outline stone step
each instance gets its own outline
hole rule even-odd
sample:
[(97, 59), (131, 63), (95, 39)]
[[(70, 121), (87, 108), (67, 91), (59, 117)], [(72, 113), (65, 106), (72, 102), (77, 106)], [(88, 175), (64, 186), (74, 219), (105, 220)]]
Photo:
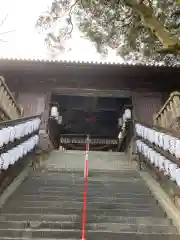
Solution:
[[(74, 184), (80, 185), (84, 183), (84, 176), (72, 177), (73, 176), (65, 177), (60, 176), (44, 177), (46, 176), (40, 177), (31, 177), (29, 176), (27, 180), (24, 182), (27, 184), (34, 184), (36, 183), (34, 182), (47, 184), (47, 182), (51, 183), (52, 184), (56, 183), (57, 184), (61, 182), (62, 182), (62, 184), (68, 182), (66, 183), (70, 183), (70, 182)], [(136, 184), (134, 185), (140, 184), (144, 184), (144, 183), (141, 178), (136, 178), (116, 177), (118, 178), (112, 177), (105, 177), (105, 176), (102, 178), (98, 178), (92, 177), (94, 178), (89, 177), (88, 180), (88, 184), (93, 186), (96, 185), (100, 186), (106, 184), (110, 184), (117, 185), (122, 184), (120, 185), (127, 184)], [(59, 180), (60, 182), (58, 182)]]
[[(20, 191), (18, 192), (27, 193), (39, 193), (44, 192), (42, 193), (49, 192), (49, 194), (59, 192), (59, 194), (65, 194), (70, 192), (75, 193), (77, 192), (82, 193), (84, 192), (84, 186), (80, 187), (80, 188), (68, 186), (69, 187), (48, 187), (38, 186), (35, 188), (34, 186), (33, 188), (29, 187), (22, 187), (18, 189)], [(119, 194), (128, 192), (135, 193), (149, 193), (149, 191), (147, 188), (139, 186), (135, 188), (131, 187), (129, 187), (128, 191), (126, 186), (124, 187), (120, 186), (119, 189), (115, 188), (112, 187), (111, 189), (110, 187), (105, 189), (103, 188), (88, 188), (88, 193), (90, 194), (92, 193), (96, 195), (107, 194)]]
[[(143, 183), (142, 179), (132, 178), (133, 179), (127, 178), (113, 178), (109, 177), (109, 178), (104, 177), (103, 179), (99, 180), (99, 178), (88, 179), (88, 182), (89, 186), (96, 186), (94, 185), (101, 186), (111, 184), (117, 185), (118, 187), (118, 184), (124, 185), (131, 184), (131, 183), (135, 185), (139, 184), (143, 184)], [(54, 177), (47, 179), (49, 178), (44, 177), (44, 178), (37, 177), (39, 178), (29, 178), (28, 180), (28, 184), (30, 185), (34, 185), (36, 182), (36, 180), (38, 184), (45, 184), (45, 185), (49, 183), (51, 185), (55, 184), (55, 186), (60, 184), (61, 181), (63, 185), (66, 181), (66, 183), (76, 184), (79, 185), (84, 184), (84, 177), (72, 178), (73, 177), (67, 178)]]
[[(103, 191), (112, 190), (119, 192), (125, 189), (127, 193), (128, 191), (132, 189), (132, 190), (136, 188), (137, 190), (141, 189), (147, 192), (147, 191), (150, 192), (147, 188), (142, 182), (138, 183), (127, 183), (113, 184), (109, 183), (99, 184), (92, 184), (88, 182), (87, 186), (88, 190), (100, 191), (105, 190)], [(47, 182), (39, 182), (37, 181), (35, 185), (35, 182), (30, 182), (27, 184), (25, 183), (22, 187), (21, 185), (21, 189), (31, 189), (33, 190), (39, 188), (46, 189), (50, 189), (50, 188), (55, 190), (64, 189), (75, 189), (80, 190), (84, 188), (84, 182), (80, 184), (78, 184), (75, 182), (64, 182), (58, 181), (61, 183), (57, 184), (58, 183), (54, 184), (51, 181)]]
[[(31, 176), (34, 177), (41, 177), (45, 176), (50, 177), (58, 177), (65, 176), (66, 178), (70, 176), (76, 177), (81, 176), (83, 176), (84, 172), (84, 164), (82, 170), (68, 168), (50, 169), (41, 170), (43, 171), (32, 172)], [(130, 169), (130, 170), (125, 171), (124, 169), (122, 170), (98, 170), (92, 169), (94, 170), (89, 169), (90, 178), (93, 177), (100, 177), (100, 178), (105, 176), (106, 177), (110, 176), (111, 177), (115, 177), (136, 178), (140, 178), (138, 171)]]
[[(10, 238), (9, 237), (3, 238), (5, 237), (1, 238), (0, 236), (0, 240), (19, 240), (19, 237), (17, 239), (16, 237)], [(47, 238), (45, 238), (33, 238), (33, 240), (43, 240)], [(29, 240), (29, 238), (23, 237), (20, 238), (22, 240)], [(79, 238), (74, 239), (76, 238), (69, 238), (67, 239), (70, 240), (79, 240)], [(58, 240), (65, 240), (68, 238), (65, 239), (66, 238), (62, 238)], [(55, 239), (49, 238), (47, 239), (49, 240), (53, 240)]]
[[(156, 204), (158, 203), (153, 199), (143, 198), (116, 198), (94, 197), (90, 198), (89, 196), (88, 200), (88, 204), (94, 204), (92, 203), (99, 204), (104, 204), (102, 203), (111, 204), (120, 204), (124, 205), (125, 204), (130, 205), (128, 204), (137, 205)], [(24, 202), (26, 203), (27, 202), (30, 204), (39, 204), (39, 202), (42, 202), (42, 204), (50, 202), (56, 203), (65, 202), (63, 203), (69, 202), (69, 198), (65, 196), (64, 196), (57, 198), (52, 196), (50, 197), (47, 195), (32, 195), (28, 194), (30, 195), (18, 195), (18, 196), (13, 198), (13, 203), (20, 204)], [(73, 202), (78, 202), (83, 204), (83, 201), (82, 197), (75, 197), (71, 198), (72, 203)]]
[[(111, 174), (111, 173), (100, 172), (94, 173), (94, 171), (88, 171), (88, 177), (89, 181), (95, 181), (93, 180), (99, 181), (103, 181), (107, 179), (113, 179), (113, 178), (119, 182), (119, 180), (125, 180), (127, 181), (132, 179), (139, 180), (141, 179), (138, 172), (133, 173), (131, 177), (131, 173), (128, 172), (130, 171), (123, 171), (123, 172), (118, 174), (114, 173)], [(60, 179), (68, 179), (70, 178), (84, 180), (84, 170), (79, 173), (77, 174), (78, 173), (68, 172), (67, 170), (67, 175), (65, 172), (55, 171), (53, 173), (45, 172), (37, 172), (39, 173), (29, 175), (29, 178), (34, 179), (45, 179), (45, 178), (50, 180), (51, 179), (57, 180)]]
[[(133, 166), (128, 164), (125, 168), (122, 166), (126, 165), (124, 163), (118, 166), (121, 166), (121, 169), (117, 168), (118, 169), (100, 169), (96, 168), (94, 169), (89, 167), (89, 164), (88, 167), (88, 171), (90, 174), (90, 176), (96, 177), (102, 176), (100, 177), (105, 176), (120, 177), (127, 177), (131, 175), (132, 173), (132, 177), (139, 177), (139, 172), (135, 169), (131, 167)], [(42, 168), (37, 171), (31, 171), (31, 176), (44, 176), (46, 173), (49, 177), (51, 175), (58, 176), (62, 176), (67, 174), (69, 175), (73, 175), (74, 177), (78, 176), (82, 176), (82, 175), (84, 172), (84, 159), (81, 168), (65, 167), (54, 168), (56, 167), (49, 168), (45, 167), (46, 168)]]
[[(0, 236), (2, 236), (5, 238), (27, 238), (32, 239), (37, 238), (60, 239), (64, 238), (64, 239), (81, 238), (81, 230), (73, 230), (58, 229), (54, 230), (50, 229), (0, 229)], [(158, 238), (158, 240), (179, 240), (179, 235), (177, 234), (171, 234), (154, 233), (144, 234), (141, 232), (118, 232), (120, 231), (114, 232), (98, 230), (94, 231), (95, 230), (89, 230), (87, 233), (87, 239), (103, 239), (107, 240), (109, 239), (113, 240), (118, 239), (127, 240), (136, 240), (134, 239), (140, 240), (144, 239), (153, 240)]]
[[(156, 200), (148, 196), (147, 197), (143, 196), (143, 198), (140, 194), (140, 196), (136, 195), (135, 197), (111, 197), (106, 198), (108, 197), (94, 196), (88, 198), (88, 203), (94, 203), (92, 202), (99, 203), (115, 203), (113, 204), (119, 203), (126, 204), (124, 203), (131, 204), (148, 204), (152, 203), (155, 204), (157, 203)], [(62, 201), (64, 202), (69, 201), (69, 198), (66, 196), (55, 196), (43, 195), (45, 194), (37, 195), (39, 194), (33, 195), (29, 194), (25, 195), (21, 194), (22, 195), (17, 195), (13, 197), (13, 202), (15, 202), (15, 201), (20, 204), (20, 202), (27, 202), (27, 201), (35, 204), (35, 203), (39, 201), (40, 202), (48, 201), (53, 202), (58, 202)], [(82, 202), (82, 196), (76, 197), (75, 196), (71, 198), (71, 202), (72, 201)]]
[[(112, 223), (116, 223), (132, 225), (137, 225), (156, 226), (171, 226), (172, 224), (171, 220), (166, 219), (168, 218), (147, 217), (135, 217), (115, 216), (111, 216), (97, 215), (96, 213), (87, 216), (87, 222), (90, 223), (100, 223), (98, 222), (105, 223), (109, 222)], [(73, 214), (67, 215), (69, 214), (44, 214), (40, 215), (36, 213), (32, 214), (32, 213), (28, 214), (16, 213), (5, 213), (0, 215), (0, 222), (8, 222), (6, 221), (12, 222), (10, 221), (19, 222), (27, 222), (31, 221), (48, 222), (81, 222), (82, 220), (82, 215)]]
[[(101, 187), (95, 185), (94, 187), (87, 185), (88, 192), (92, 191), (95, 193), (108, 192), (119, 193), (119, 194), (124, 192), (129, 193), (150, 193), (149, 189), (145, 186), (141, 184), (139, 186), (138, 184), (136, 185), (132, 184), (132, 186), (129, 184), (125, 184), (127, 185), (118, 185), (120, 186), (112, 185), (104, 185), (104, 187), (101, 186)], [(75, 185), (71, 183), (66, 185), (62, 183), (62, 186), (61, 184), (58, 186), (52, 186), (52, 187), (47, 185), (45, 186), (37, 184), (35, 188), (34, 186), (32, 187), (27, 185), (21, 187), (17, 189), (20, 190), (24, 192), (29, 191), (35, 192), (36, 191), (50, 191), (48, 192), (62, 191), (66, 192), (71, 191), (84, 191), (84, 185), (82, 185), (78, 187)]]
[[(79, 222), (74, 222), (72, 221), (68, 222), (62, 221), (58, 222), (48, 221), (2, 221), (4, 222), (0, 222), (0, 229), (51, 229), (51, 231), (54, 230), (62, 229), (67, 230), (73, 230), (71, 229), (77, 230), (81, 230), (82, 226), (82, 224), (79, 220)], [(167, 226), (166, 227), (167, 229)]]
[[(18, 191), (17, 190), (16, 195), (20, 194), (21, 195), (25, 195), (29, 194), (34, 195), (48, 195), (53, 197), (54, 196), (58, 196), (59, 198), (64, 195), (70, 199), (70, 197), (82, 197), (83, 199), (84, 191), (42, 191), (44, 192), (40, 191), (36, 190), (38, 191), (31, 191), (33, 192), (25, 191)], [(96, 197), (115, 198), (126, 197), (128, 198), (133, 196), (134, 195), (135, 195), (139, 197), (147, 197), (151, 198), (152, 196), (148, 193), (143, 193), (145, 192), (139, 193), (126, 193), (125, 191), (120, 193), (112, 192), (114, 191), (98, 192), (90, 191), (86, 193), (88, 198)]]
[[(45, 184), (49, 183), (49, 185), (54, 185), (52, 184), (56, 183), (55, 187), (59, 182), (59, 186), (60, 185), (69, 184), (77, 185), (77, 187), (83, 185), (84, 183), (84, 178), (81, 180), (77, 178), (78, 179), (75, 179), (71, 177), (72, 178), (66, 178), (68, 179), (62, 178), (63, 179), (59, 178), (53, 179), (54, 178), (48, 179), (47, 178), (41, 179), (30, 179), (29, 177), (28, 181), (24, 182), (25, 185), (30, 185), (34, 186), (37, 181), (37, 184)], [(141, 185), (145, 186), (144, 181), (143, 183), (142, 179), (122, 179), (121, 177), (120, 181), (112, 181), (114, 182), (108, 181), (90, 181), (92, 180), (88, 179), (88, 185), (91, 186), (96, 186), (97, 184), (97, 187), (109, 185), (117, 186), (117, 188), (120, 184), (120, 186), (127, 185), (127, 186), (132, 184), (133, 185)]]
[(100, 239), (107, 240), (143, 240), (156, 240), (154, 239), (163, 240), (179, 240), (179, 235), (173, 234), (167, 235), (169, 234), (153, 234), (131, 233), (123, 233), (119, 234), (119, 233), (96, 231), (91, 231), (93, 232), (87, 232), (87, 239), (91, 239), (96, 240)]
[[(121, 240), (128, 240), (126, 239), (135, 240), (142, 240), (144, 239), (149, 240), (153, 240), (154, 238), (154, 234), (153, 236), (149, 235), (143, 236), (142, 237), (138, 235), (139, 236), (134, 237), (133, 239), (132, 235), (130, 239), (130, 236), (123, 236), (123, 239)], [(163, 236), (161, 237), (158, 236), (158, 239), (163, 240), (177, 240), (178, 238), (178, 236), (177, 235), (173, 236), (175, 235), (171, 236), (165, 236), (163, 239)], [(81, 238), (57, 238), (60, 240), (67, 240), (65, 239), (72, 240), (78, 240)], [(0, 236), (0, 240), (19, 240), (19, 238), (1, 238)], [(116, 240), (119, 239), (117, 235), (118, 234), (113, 234), (112, 239), (112, 240)], [(33, 240), (44, 240), (47, 238), (41, 238), (37, 237), (39, 238), (33, 238)], [(28, 239), (25, 237), (21, 237), (21, 240), (29, 240), (29, 237)], [(104, 233), (103, 235), (103, 239), (108, 240), (108, 238), (105, 238)], [(53, 238), (48, 238), (48, 240), (54, 240), (54, 238), (52, 239)], [(93, 234), (94, 239), (96, 240), (99, 238), (95, 238)], [(105, 235), (108, 237), (109, 237), (109, 234)], [(89, 236), (88, 234), (88, 239), (90, 239)], [(99, 236), (100, 235), (96, 236), (99, 237)]]
[[(24, 183), (23, 187), (26, 188), (35, 188), (39, 186), (39, 187), (46, 188), (44, 187), (53, 188), (81, 188), (84, 186), (84, 182), (80, 183), (75, 181), (59, 181), (59, 185), (57, 181), (55, 185), (54, 182), (45, 180), (47, 181), (29, 181), (28, 183)], [(113, 184), (108, 182), (100, 183), (92, 183), (88, 181), (88, 189), (95, 189), (93, 188), (100, 190), (100, 189), (117, 188), (131, 188), (135, 187), (147, 189), (147, 187), (145, 186), (143, 181), (135, 182), (123, 182), (115, 184), (115, 183)]]
[(79, 213), (79, 215), (75, 214), (66, 214), (68, 213), (62, 214), (54, 214), (46, 213), (48, 214), (28, 213), (29, 214), (23, 213), (5, 213), (0, 215), (0, 221), (27, 221), (25, 222), (32, 221), (59, 221), (72, 222), (76, 221), (80, 222), (82, 218), (82, 214)]
[[(147, 216), (156, 217), (164, 217), (164, 213), (157, 207), (158, 208), (146, 209), (126, 209), (122, 208), (120, 209), (116, 208), (112, 209), (109, 209), (106, 207), (100, 209), (88, 208), (87, 213), (87, 215), (92, 214), (96, 214), (108, 216), (126, 216), (133, 217), (131, 216), (143, 217)], [(28, 213), (48, 214), (75, 214), (81, 214), (83, 206), (79, 209), (70, 207), (68, 208), (57, 208), (56, 206), (52, 207), (44, 207), (42, 208), (34, 206), (35, 207), (26, 207), (16, 206), (16, 208), (12, 207), (5, 206), (3, 209), (1, 209), (0, 213), (23, 213), (30, 214)]]
[[(61, 181), (63, 185), (64, 181), (65, 182), (79, 185), (84, 184), (84, 176), (74, 178), (74, 177), (65, 178), (57, 176), (55, 177), (47, 177), (47, 179), (44, 175), (44, 177), (28, 177), (28, 182), (26, 179), (25, 183), (31, 185), (35, 185), (37, 181), (38, 184), (55, 184), (55, 186), (60, 184)], [(113, 178), (109, 176), (110, 177), (105, 177), (100, 179), (98, 178), (88, 178), (88, 185), (93, 186), (97, 185), (98, 186), (104, 186), (104, 184), (112, 184), (117, 185), (122, 184), (131, 184), (131, 183), (135, 185), (138, 184), (144, 184), (144, 182), (139, 178), (121, 178), (123, 177), (115, 178), (113, 176)]]
[[(98, 198), (98, 197), (110, 199), (127, 198), (137, 198), (148, 199), (146, 198), (152, 199), (152, 197), (150, 194), (146, 193), (125, 193), (127, 192), (119, 193), (109, 193), (108, 195), (108, 192), (104, 193), (96, 194), (92, 192), (90, 193), (88, 193), (88, 198), (90, 198), (90, 199), (95, 197)], [(49, 192), (49, 191), (38, 193), (28, 193), (30, 192), (24, 193), (25, 192), (16, 191), (15, 195), (13, 197), (19, 196), (23, 196), (22, 197), (27, 195), (43, 197), (44, 196), (48, 196), (54, 198), (61, 198), (61, 196), (65, 197), (69, 199), (69, 197), (76, 198), (78, 198), (77, 197), (82, 199), (83, 195), (84, 192), (75, 192), (75, 193), (70, 191), (68, 192), (61, 192), (61, 193), (57, 191), (55, 192)]]
[[(73, 208), (82, 209), (83, 205), (83, 201), (79, 202), (75, 201), (73, 201), (69, 199), (69, 201), (12, 201), (7, 204), (6, 203), (6, 208), (11, 207), (15, 207), (19, 205), (22, 207), (27, 207), (31, 208), (35, 207), (44, 208), (50, 208), (55, 206), (57, 208)], [(156, 207), (156, 205), (152, 204), (141, 204), (140, 202), (136, 204), (129, 203), (125, 202), (123, 203), (119, 203), (99, 202), (89, 202), (88, 200), (87, 205), (88, 209), (116, 209), (135, 210), (150, 210)]]
[[(113, 233), (117, 232), (122, 233), (124, 232), (129, 233), (127, 232), (131, 233), (154, 234), (152, 233), (161, 234), (177, 234), (177, 230), (175, 227), (171, 226), (166, 226), (156, 225), (150, 226), (142, 224), (135, 224), (119, 223), (115, 223), (105, 222), (103, 223), (88, 223), (86, 227), (87, 231), (91, 230), (92, 231), (102, 231), (113, 232)], [(39, 230), (40, 228), (43, 232), (43, 229), (51, 229), (51, 231), (56, 230), (81, 230), (82, 226), (82, 222), (51, 222), (33, 221), (29, 222), (25, 221), (3, 221), (5, 222), (0, 222), (0, 230), (3, 229), (15, 229), (13, 230), (20, 229), (30, 229), (35, 230), (35, 229)]]
[(135, 233), (148, 234), (152, 234), (154, 233), (159, 234), (177, 234), (177, 230), (175, 227), (169, 226), (150, 226), (133, 224), (117, 223), (112, 223), (108, 222), (106, 223), (101, 223), (87, 224), (87, 231), (91, 230), (93, 231), (97, 231), (119, 233), (132, 233), (137, 234)]
[[(52, 162), (50, 163), (46, 162), (46, 168), (50, 171), (56, 170), (58, 171), (62, 170), (64, 171), (79, 172), (83, 172), (84, 170), (84, 158), (83, 161), (81, 163), (77, 164), (74, 162), (72, 165), (72, 160), (68, 162), (70, 163), (65, 164), (61, 163), (58, 161)], [(110, 164), (104, 166), (103, 164), (97, 164), (89, 161), (88, 170), (91, 174), (92, 173), (97, 169), (102, 172), (105, 172), (108, 167), (110, 171), (115, 171), (118, 169), (122, 171), (122, 170), (126, 172), (127, 171), (129, 171), (133, 168), (129, 166), (129, 164), (120, 163), (116, 164), (114, 164), (112, 168), (110, 165), (112, 164), (108, 163)]]
[(117, 215), (118, 216), (104, 215), (98, 215), (95, 213), (96, 214), (88, 215), (87, 218), (87, 222), (90, 223), (97, 223), (102, 222), (100, 223), (106, 222), (115, 223), (130, 224), (128, 225), (134, 224), (139, 225), (154, 226), (160, 225), (161, 226), (172, 226), (172, 221), (166, 218), (148, 217), (150, 216), (143, 217), (135, 216), (131, 216), (129, 217)]
[(53, 230), (51, 229), (12, 229), (8, 228), (10, 229), (0, 229), (0, 236), (3, 236), (4, 239), (8, 238), (27, 239), (41, 238), (52, 239), (80, 239), (81, 235), (81, 230), (75, 229), (66, 229), (68, 230), (62, 229)]
[[(126, 156), (124, 152), (105, 152), (101, 151), (103, 152), (99, 151), (89, 151), (90, 154), (99, 155), (104, 155), (106, 156), (108, 154), (112, 156), (118, 156), (116, 155), (121, 156)], [(74, 154), (72, 155), (76, 154), (80, 154), (84, 153), (84, 151), (78, 150), (66, 150), (68, 151), (64, 153), (67, 154)], [(54, 150), (52, 153), (53, 156), (57, 154), (59, 157), (59, 155), (61, 151), (57, 150)]]

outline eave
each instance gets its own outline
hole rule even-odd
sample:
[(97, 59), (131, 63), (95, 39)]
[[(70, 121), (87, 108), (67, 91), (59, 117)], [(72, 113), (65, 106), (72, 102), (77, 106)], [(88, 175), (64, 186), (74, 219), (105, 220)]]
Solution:
[[(111, 88), (111, 82), (115, 82), (112, 88), (116, 88), (120, 89), (121, 85), (120, 82), (124, 82), (125, 85), (127, 81), (127, 88), (134, 89), (137, 85), (141, 88), (147, 88), (156, 89), (160, 91), (165, 91), (180, 90), (180, 67), (176, 66), (165, 66), (161, 64), (152, 65), (148, 64), (116, 63), (118, 62), (91, 62), (69, 61), (51, 61), (47, 60), (25, 59), (0, 59), (0, 75), (4, 75), (8, 81), (17, 80), (22, 83), (28, 82), (35, 83), (42, 80), (48, 84), (53, 85), (50, 83), (54, 81), (57, 82), (58, 80), (60, 85), (64, 81), (67, 85), (63, 83), (65, 87), (72, 87), (78, 82), (91, 82), (93, 79), (94, 89), (96, 86), (96, 82), (102, 82), (106, 83), (106, 88)], [(68, 82), (74, 82), (71, 86)]]

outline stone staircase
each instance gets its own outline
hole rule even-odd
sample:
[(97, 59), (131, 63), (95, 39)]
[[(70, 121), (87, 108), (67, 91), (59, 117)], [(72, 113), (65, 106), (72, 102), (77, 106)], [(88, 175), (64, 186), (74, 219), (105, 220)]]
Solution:
[[(49, 239), (81, 239), (83, 199), (83, 184), (84, 180), (83, 175), (84, 153), (79, 151), (70, 151), (64, 152), (54, 151), (46, 163), (44, 167), (31, 172), (26, 180), (17, 189), (5, 204), (1, 210), (0, 217), (0, 239), (25, 239), (23, 240), (32, 239), (40, 240)], [(148, 189), (145, 183), (140, 176), (134, 165), (128, 163), (125, 155), (120, 153), (89, 152), (89, 175), (87, 201), (87, 239), (100, 240), (98, 239), (111, 240), (117, 239), (126, 240), (138, 240), (142, 239), (151, 240), (157, 239), (170, 240), (176, 240), (180, 239), (177, 230), (167, 218)]]

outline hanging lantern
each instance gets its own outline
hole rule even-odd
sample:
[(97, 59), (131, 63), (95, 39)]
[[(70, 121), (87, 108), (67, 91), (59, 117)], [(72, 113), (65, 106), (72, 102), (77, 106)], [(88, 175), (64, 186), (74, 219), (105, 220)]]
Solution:
[(131, 119), (131, 110), (130, 109), (126, 109), (124, 113), (125, 117), (127, 120)]
[(54, 117), (52, 118), (58, 119), (59, 115), (58, 108), (55, 106), (54, 105), (51, 109), (51, 117)]

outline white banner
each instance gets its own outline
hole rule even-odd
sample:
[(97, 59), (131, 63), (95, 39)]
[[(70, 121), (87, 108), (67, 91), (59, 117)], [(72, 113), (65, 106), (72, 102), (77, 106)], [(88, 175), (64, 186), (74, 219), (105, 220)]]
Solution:
[[(109, 139), (103, 138), (105, 139), (101, 138), (100, 139), (98, 138), (93, 138), (95, 139), (90, 139), (89, 142), (90, 144), (95, 145), (102, 145), (104, 144), (115, 145), (117, 144), (117, 140), (115, 139)], [(65, 137), (61, 137), (60, 139), (60, 143), (63, 143), (61, 144), (65, 143), (65, 144), (69, 143), (74, 144), (84, 144), (86, 143), (86, 139), (80, 138), (73, 138)]]

